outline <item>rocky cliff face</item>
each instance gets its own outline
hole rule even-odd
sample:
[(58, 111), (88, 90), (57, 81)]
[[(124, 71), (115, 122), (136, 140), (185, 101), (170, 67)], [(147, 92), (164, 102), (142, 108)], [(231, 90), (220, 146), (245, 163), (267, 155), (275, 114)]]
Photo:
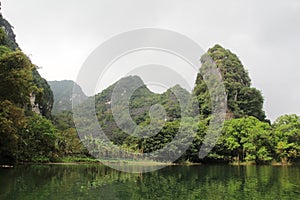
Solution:
[[(33, 111), (37, 112), (48, 118), (50, 118), (52, 106), (53, 106), (53, 94), (46, 80), (40, 76), (40, 75), (36, 68), (35, 67), (32, 71), (33, 80), (36, 87), (40, 88), (40, 92), (31, 96), (32, 106)], [(14, 34), (13, 27), (2, 15), (0, 12), (0, 27), (3, 29), (7, 36), (6, 47), (7, 45), (10, 49), (15, 50), (20, 49), (20, 48), (16, 41), (16, 35)], [(1, 3), (0, 1), (0, 5), (1, 7)]]

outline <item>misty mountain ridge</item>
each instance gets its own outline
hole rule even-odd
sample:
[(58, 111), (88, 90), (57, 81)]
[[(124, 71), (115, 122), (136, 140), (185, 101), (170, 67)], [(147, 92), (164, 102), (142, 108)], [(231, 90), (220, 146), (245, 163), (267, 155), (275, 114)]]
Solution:
[[(63, 80), (61, 81), (47, 81), (53, 91), (54, 97), (54, 102), (53, 106), (52, 113), (55, 114), (62, 111), (72, 111), (72, 100), (76, 100), (74, 106), (84, 102), (88, 97), (83, 91), (81, 87), (72, 80)], [(161, 94), (152, 91), (145, 85), (143, 81), (139, 76), (135, 75), (129, 75), (131, 76), (124, 77), (117, 81), (113, 84), (94, 96), (100, 98), (100, 103), (109, 103), (111, 100), (112, 91), (116, 85), (120, 86), (119, 90), (120, 89), (125, 90), (138, 85), (141, 87), (136, 90), (139, 90), (139, 93), (134, 92), (133, 96), (137, 97), (141, 97), (146, 94), (146, 99), (152, 98), (157, 99), (160, 95), (164, 96), (168, 96), (172, 90), (181, 91), (186, 95), (190, 95), (188, 91), (183, 88), (178, 84), (168, 89)]]
[(77, 100), (73, 102), (77, 105), (83, 102), (87, 99), (87, 97), (79, 85), (77, 85), (74, 81), (70, 80), (64, 80), (60, 81), (47, 81), (50, 86), (53, 92), (54, 98), (54, 102), (52, 111), (52, 115), (62, 111), (71, 111), (72, 109), (72, 102), (75, 98)]

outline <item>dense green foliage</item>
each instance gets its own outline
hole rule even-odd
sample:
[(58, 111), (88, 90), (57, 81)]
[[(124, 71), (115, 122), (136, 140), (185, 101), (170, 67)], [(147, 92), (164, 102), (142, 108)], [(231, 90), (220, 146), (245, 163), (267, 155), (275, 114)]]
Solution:
[[(11, 62), (9, 67), (16, 67), (21, 66), (25, 68), (31, 67), (32, 71), (31, 73), (26, 73), (20, 74), (23, 72), (18, 72), (18, 75), (21, 76), (24, 75), (23, 81), (20, 76), (18, 79), (19, 83), (15, 83), (14, 86), (18, 85), (18, 87), (35, 87), (35, 92), (32, 94), (35, 98), (34, 105), (38, 108), (37, 111), (48, 118), (50, 118), (53, 101), (53, 95), (51, 90), (46, 80), (41, 77), (36, 68), (36, 66), (32, 65), (30, 61), (24, 53), (17, 49), (20, 49), (15, 39), (15, 35), (13, 31), (13, 28), (7, 20), (3, 18), (2, 14), (0, 14), (0, 27), (1, 25), (0, 34), (0, 55), (10, 52), (11, 54), (5, 56), (10, 56), (10, 60), (2, 60), (2, 62)], [(33, 79), (33, 83), (27, 84), (25, 81), (29, 79)], [(10, 81), (15, 81), (16, 77), (11, 76)], [(25, 85), (21, 86), (20, 84), (22, 80)], [(15, 89), (11, 91), (17, 92)], [(19, 63), (21, 62), (28, 62), (26, 63)], [(5, 95), (3, 98), (7, 97)], [(1, 87), (5, 87), (4, 85)], [(10, 71), (7, 72), (10, 73)], [(8, 82), (5, 83), (8, 84)], [(8, 88), (5, 89), (8, 90)]]
[(49, 161), (57, 156), (58, 150), (56, 142), (57, 142), (57, 133), (54, 126), (50, 121), (39, 115), (35, 115), (29, 118), (28, 118), (25, 129), (23, 129), (20, 135), (19, 147), (20, 151), (18, 155), (18, 160), (27, 161)]
[(3, 53), (0, 57), (0, 66), (1, 70), (0, 75), (0, 116), (1, 114), (0, 123), (0, 136), (1, 140), (0, 153), (1, 162), (10, 162), (31, 160), (35, 160), (40, 157), (45, 158), (52, 157), (55, 150), (55, 146), (56, 134), (55, 129), (51, 122), (33, 112), (34, 103), (31, 101), (31, 97), (36, 94), (42, 92), (42, 88), (37, 88), (34, 84), (32, 73), (33, 66), (28, 58), (20, 50)]
[[(263, 98), (261, 92), (254, 88), (251, 88), (251, 81), (247, 71), (245, 69), (241, 62), (236, 55), (220, 46), (221, 45), (215, 45), (214, 47), (208, 50), (207, 54), (202, 56), (201, 61), (203, 66), (200, 70), (200, 72), (197, 77), (194, 93), (198, 98), (200, 110), (200, 113), (206, 117), (210, 115), (211, 112), (210, 97), (207, 87), (202, 75), (204, 72), (206, 65), (210, 65), (210, 58), (212, 59), (219, 70), (222, 76), (226, 92), (227, 100), (227, 118), (237, 118), (245, 116), (253, 116), (261, 120), (265, 120), (265, 114), (263, 110)], [(209, 60), (206, 55), (210, 56)]]
[(57, 128), (57, 132), (59, 132), (58, 143), (59, 152), (61, 157), (75, 156), (80, 158), (88, 156), (89, 158), (89, 154), (86, 149), (83, 145), (78, 136), (73, 119), (73, 113), (70, 111), (63, 111), (51, 116), (52, 117), (52, 122), (55, 126)]
[(215, 158), (229, 161), (234, 162), (240, 162), (249, 161), (255, 162), (258, 164), (262, 163), (266, 163), (272, 160), (272, 151), (273, 147), (272, 140), (272, 134), (270, 125), (268, 123), (259, 121), (257, 118), (251, 117), (246, 117), (244, 118), (233, 119), (226, 121), (224, 126), (223, 133), (219, 139), (218, 144), (213, 151), (209, 156), (209, 158)]
[[(51, 118), (51, 112), (53, 101), (53, 95), (51, 90), (45, 79), (40, 76), (35, 65), (32, 64), (30, 60), (22, 51), (18, 49), (18, 45), (15, 41), (15, 36), (9, 23), (0, 15), (0, 24), (2, 28), (0, 28), (0, 163), (10, 163), (26, 161), (42, 162), (46, 162), (58, 160), (62, 156), (66, 154), (70, 155), (70, 151), (64, 152), (72, 146), (77, 147), (77, 143), (73, 141), (74, 138), (78, 140), (78, 136), (74, 134), (75, 130), (62, 130), (60, 126), (55, 127), (49, 119)], [(63, 129), (70, 129), (69, 124)], [(84, 151), (81, 143), (80, 152)]]
[(273, 125), (274, 129), (274, 136), (273, 140), (276, 153), (277, 157), (277, 159), (280, 159), (282, 163), (286, 163), (292, 160), (300, 157), (300, 117), (296, 115), (285, 115), (278, 118)]
[(41, 77), (36, 68), (35, 67), (32, 71), (33, 77), (33, 81), (35, 86), (41, 89), (35, 95), (35, 100), (34, 104), (38, 107), (39, 112), (44, 116), (49, 119), (51, 118), (51, 113), (54, 101), (53, 94), (53, 93), (50, 87), (45, 79)]
[[(259, 164), (278, 162), (285, 164), (299, 160), (300, 156), (300, 117), (293, 115), (286, 115), (278, 118), (272, 126), (266, 118), (263, 108), (263, 97), (260, 91), (251, 87), (250, 77), (241, 62), (236, 55), (217, 44), (201, 57), (202, 66), (198, 74), (194, 90), (191, 94), (177, 84), (162, 94), (153, 93), (147, 88), (139, 77), (135, 76), (125, 77), (93, 97), (86, 97), (79, 86), (72, 81), (54, 81), (49, 83), (39, 75), (37, 68), (23, 52), (19, 50), (11, 27), (1, 14), (0, 19), (0, 76), (0, 162), (8, 162), (37, 161), (42, 162), (57, 161), (64, 157), (90, 157), (89, 153), (83, 145), (78, 136), (74, 123), (72, 109), (72, 101), (75, 97), (75, 109), (82, 109), (82, 114), (79, 118), (79, 122), (85, 125), (86, 130), (90, 131), (90, 136), (80, 138), (91, 143), (94, 149), (93, 155), (104, 157), (110, 154), (110, 159), (120, 157), (133, 160), (134, 155), (129, 153), (125, 155), (117, 150), (106, 148), (103, 140), (98, 138), (93, 131), (94, 124), (89, 124), (89, 120), (84, 116), (86, 102), (94, 98), (96, 115), (100, 126), (112, 144), (117, 145), (128, 152), (139, 153), (151, 153), (163, 148), (171, 142), (178, 134), (179, 130), (186, 134), (175, 143), (169, 146), (169, 155), (163, 155), (166, 160), (175, 155), (182, 155), (176, 162), (206, 162), (217, 161), (238, 163), (243, 162), (251, 162)], [(211, 63), (210, 58), (214, 61), (221, 74), (224, 83), (227, 100), (227, 116), (222, 133), (214, 148), (205, 159), (199, 159), (199, 151), (208, 132), (210, 123), (212, 119), (210, 92), (203, 76), (207, 71)], [(181, 148), (191, 137), (195, 138), (187, 151), (182, 153)], [(115, 107), (113, 112), (111, 104), (114, 89), (121, 95), (114, 103)], [(140, 85), (131, 95), (128, 103), (124, 100), (134, 85)], [(151, 160), (160, 159), (160, 154), (153, 154)], [(199, 106), (199, 114), (194, 109), (194, 105)], [(119, 119), (117, 124), (114, 114), (118, 114)], [(134, 123), (134, 129), (127, 124)]]
[(33, 88), (33, 80), (31, 71), (33, 67), (30, 61), (25, 54), (20, 51), (13, 51), (7, 52), (2, 54), (0, 58), (0, 71), (1, 69), (0, 78), (0, 95), (1, 101), (8, 100), (23, 108), (31, 106), (30, 99), (31, 94), (33, 93), (36, 88)]
[[(149, 153), (160, 149), (172, 141), (178, 132), (180, 126), (185, 130), (186, 138), (181, 138), (180, 143), (184, 144), (191, 133), (196, 133), (193, 143), (189, 148), (176, 162), (222, 162), (241, 163), (246, 162), (250, 163), (263, 164), (274, 162), (282, 162), (282, 164), (286, 164), (299, 158), (299, 138), (300, 132), (298, 125), (300, 122), (299, 117), (294, 115), (282, 117), (287, 125), (283, 127), (283, 123), (280, 117), (272, 126), (264, 120), (260, 120), (254, 116), (249, 116), (245, 112), (243, 117), (237, 118), (227, 119), (224, 125), (222, 132), (215, 147), (205, 159), (199, 159), (199, 150), (207, 133), (208, 128), (210, 121), (210, 117), (201, 116), (201, 121), (196, 121), (193, 117), (181, 119), (181, 110), (176, 98), (171, 89), (160, 95), (153, 93), (144, 86), (141, 87), (135, 91), (130, 100), (130, 113), (132, 118), (138, 126), (135, 130), (133, 135), (128, 135), (115, 123), (110, 104), (112, 93), (116, 84), (124, 83), (121, 88), (125, 91), (134, 81), (143, 81), (137, 77), (128, 77), (123, 79), (119, 82), (111, 86), (95, 97), (96, 112), (98, 117), (99, 122), (105, 133), (113, 143), (118, 145), (127, 151), (139, 153)], [(151, 123), (148, 111), (151, 105), (158, 104), (163, 105), (166, 111), (166, 115), (165, 120), (161, 122), (162, 126), (161, 129), (156, 129), (155, 126), (146, 126)], [(112, 158), (124, 157), (124, 155), (118, 154), (118, 150), (107, 148), (99, 148), (104, 146), (103, 142), (95, 137), (87, 138), (98, 153), (93, 155), (101, 157), (105, 157), (108, 151), (116, 151), (111, 153)], [(180, 145), (173, 145), (169, 152), (174, 154), (179, 153)], [(180, 90), (182, 95), (189, 95), (188, 92), (176, 85), (173, 89)], [(158, 133), (150, 137), (142, 138), (138, 136), (147, 133)], [(255, 91), (250, 88), (244, 88), (239, 92), (242, 94), (248, 94), (244, 91)], [(251, 112), (253, 115), (261, 110), (257, 110), (254, 103)], [(246, 98), (243, 100), (250, 105), (252, 104), (252, 98), (248, 102)], [(125, 106), (120, 103), (118, 109), (125, 109)], [(132, 154), (128, 155), (127, 159), (133, 159)], [(78, 121), (87, 121), (84, 117)], [(153, 160), (160, 159), (154, 155)], [(65, 112), (65, 119), (69, 119), (68, 118)], [(260, 91), (256, 95), (261, 96)], [(68, 124), (65, 120), (64, 124)]]
[(24, 110), (18, 107), (9, 101), (5, 100), (0, 103), (0, 161), (4, 163), (10, 163), (15, 161), (18, 153), (19, 133), (24, 129), (26, 125), (25, 123)]
[[(220, 71), (224, 81), (228, 105), (227, 112), (227, 118), (221, 135), (213, 151), (203, 160), (199, 159), (198, 153), (201, 146), (206, 135), (210, 121), (211, 108), (210, 103), (210, 96), (200, 71), (197, 78), (193, 97), (186, 91), (178, 86), (171, 89), (160, 95), (153, 93), (144, 86), (137, 89), (131, 97), (129, 106), (130, 110), (130, 116), (138, 126), (133, 135), (127, 135), (115, 122), (111, 108), (111, 101), (112, 93), (116, 85), (123, 85), (118, 87), (120, 93), (125, 94), (128, 89), (136, 82), (143, 81), (137, 77), (128, 77), (123, 79), (111, 86), (95, 97), (96, 111), (100, 125), (113, 143), (123, 147), (123, 149), (142, 153), (150, 153), (162, 148), (174, 139), (179, 129), (181, 120), (185, 122), (186, 137), (188, 137), (190, 132), (197, 132), (191, 147), (176, 161), (181, 162), (189, 161), (192, 162), (208, 162), (217, 161), (237, 163), (246, 162), (260, 164), (275, 162), (281, 162), (285, 164), (299, 157), (299, 131), (294, 129), (292, 133), (289, 133), (278, 129), (279, 125), (270, 126), (262, 108), (263, 104), (263, 98), (261, 92), (254, 88), (251, 88), (251, 79), (236, 55), (218, 45), (208, 50), (208, 54), (213, 60)], [(200, 110), (200, 121), (189, 119), (181, 119), (181, 112), (191, 112), (188, 104), (181, 110), (178, 100), (172, 91), (179, 90), (181, 95), (198, 99)], [(165, 121), (162, 122), (163, 126), (160, 130), (147, 126), (150, 124), (149, 109), (153, 104), (160, 104), (165, 107), (166, 114)], [(103, 146), (103, 141), (96, 140), (92, 140), (94, 146)], [(119, 112), (127, 108), (125, 104), (118, 102), (118, 106)], [(143, 138), (136, 136), (156, 132), (154, 136)], [(174, 145), (169, 153), (178, 153), (179, 146)], [(208, 64), (205, 55), (201, 59), (204, 69)], [(113, 152), (112, 155), (118, 157), (118, 152)], [(100, 157), (107, 154), (99, 152)], [(185, 143), (184, 137), (180, 142)], [(296, 134), (292, 136), (288, 136), (287, 134)], [(291, 121), (286, 123), (290, 125)], [(153, 159), (159, 158), (154, 156)], [(83, 117), (80, 121), (84, 121)], [(100, 147), (97, 151), (101, 151)]]
[[(160, 149), (170, 142), (177, 134), (180, 123), (181, 113), (185, 111), (185, 106), (182, 111), (175, 94), (185, 97), (190, 97), (189, 93), (178, 85), (175, 86), (169, 89), (163, 94), (157, 94), (152, 92), (145, 86), (140, 78), (136, 76), (129, 76), (121, 80), (109, 87), (99, 94), (95, 96), (96, 113), (101, 127), (104, 132), (111, 141), (116, 144), (129, 151), (144, 153), (148, 153)], [(129, 106), (130, 117), (137, 126), (134, 130), (133, 135), (129, 135), (121, 128), (117, 124), (114, 119), (111, 106), (111, 102), (112, 94), (117, 84), (118, 85), (119, 93), (124, 93), (136, 84), (141, 85), (131, 96)], [(155, 104), (159, 104), (163, 106), (165, 110), (165, 115), (162, 113), (157, 116), (159, 118), (150, 118), (149, 110), (151, 110)], [(126, 102), (121, 101), (117, 103), (116, 113), (120, 113), (126, 109)], [(186, 129), (195, 129), (192, 123), (193, 119), (183, 119)], [(118, 121), (126, 125), (128, 120), (125, 116)], [(172, 150), (175, 155), (179, 146), (175, 145)], [(152, 135), (151, 137), (141, 138), (140, 136), (145, 134)], [(98, 145), (103, 146), (102, 141), (98, 141)], [(84, 117), (78, 121), (87, 121)]]

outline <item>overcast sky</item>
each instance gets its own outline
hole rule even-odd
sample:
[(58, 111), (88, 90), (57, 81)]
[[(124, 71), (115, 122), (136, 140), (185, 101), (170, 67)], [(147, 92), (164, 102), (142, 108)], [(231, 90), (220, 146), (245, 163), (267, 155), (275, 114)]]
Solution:
[(202, 46), (205, 50), (217, 43), (237, 54), (249, 72), (252, 79), (253, 86), (262, 91), (265, 99), (265, 109), (268, 117), (272, 120), (276, 119), (280, 115), (293, 113), (300, 114), (300, 68), (299, 64), (300, 54), (300, 0), (267, 0), (227, 1), (215, 0), (204, 1), (164, 0), (88, 0), (83, 1), (65, 0), (2, 0), (2, 12), (5, 18), (14, 26), (14, 30), (17, 36), (17, 41), (24, 52), (28, 55), (35, 64), (42, 67), (39, 71), (47, 80), (57, 80), (70, 79), (75, 80), (79, 69), (90, 53), (98, 46), (113, 35), (134, 29), (148, 27), (169, 29), (186, 35)]

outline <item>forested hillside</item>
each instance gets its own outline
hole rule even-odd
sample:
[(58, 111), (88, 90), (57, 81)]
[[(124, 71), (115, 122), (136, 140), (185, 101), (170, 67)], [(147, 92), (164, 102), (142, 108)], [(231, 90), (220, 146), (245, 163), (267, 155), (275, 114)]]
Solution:
[[(260, 164), (278, 163), (287, 164), (300, 160), (300, 117), (296, 115), (286, 115), (279, 117), (272, 125), (266, 117), (263, 107), (264, 99), (261, 91), (251, 86), (251, 81), (247, 71), (238, 57), (229, 50), (217, 45), (209, 49), (201, 59), (201, 71), (209, 65), (208, 55), (212, 58), (220, 72), (224, 83), (227, 102), (225, 123), (215, 147), (204, 159), (199, 159), (199, 151), (208, 132), (208, 128), (212, 119), (212, 109), (209, 91), (200, 71), (195, 82), (195, 87), (191, 94), (179, 85), (174, 86), (162, 94), (157, 94), (150, 91), (139, 76), (125, 77), (93, 97), (86, 97), (78, 85), (71, 81), (49, 82), (51, 86), (38, 74), (38, 68), (20, 48), (16, 42), (12, 26), (0, 14), (0, 159), (0, 163), (37, 162), (61, 162), (70, 157), (74, 160), (90, 159), (92, 155), (105, 159), (133, 159), (132, 154), (121, 155), (118, 151), (108, 154), (112, 149), (105, 149), (104, 141), (96, 137), (98, 133), (93, 133), (84, 114), (87, 101), (95, 99), (95, 109), (98, 122), (112, 144), (117, 145), (128, 152), (141, 153), (151, 153), (164, 147), (175, 138), (179, 130), (183, 130), (186, 135), (169, 148), (169, 155), (181, 155), (176, 162), (218, 162), (239, 163), (244, 162)], [(74, 123), (71, 103), (73, 98), (77, 99), (78, 104), (74, 109), (81, 109), (82, 116), (79, 116), (79, 122), (84, 125), (84, 129), (91, 130), (89, 137), (82, 138), (86, 141), (92, 141), (93, 152), (88, 152), (80, 140)], [(114, 111), (120, 119), (116, 120), (112, 110), (112, 96), (115, 89), (124, 96), (116, 99), (116, 106)], [(186, 152), (182, 152), (180, 148), (193, 135), (194, 140)], [(127, 94), (136, 85), (140, 86), (131, 94), (129, 103), (124, 101)], [(155, 161), (161, 158), (159, 154), (155, 154), (150, 158)], [(130, 127), (128, 117), (134, 121), (135, 128)], [(199, 112), (194, 111), (195, 102), (199, 108)], [(184, 100), (185, 104), (180, 104), (179, 97)], [(125, 112), (128, 106), (129, 116)], [(138, 137), (146, 134), (150, 137)], [(166, 155), (165, 161), (170, 161)], [(149, 119), (154, 116), (154, 120)]]
[[(265, 120), (266, 116), (263, 110), (263, 98), (261, 92), (255, 88), (251, 87), (251, 80), (246, 69), (244, 67), (238, 57), (230, 51), (224, 48), (219, 45), (215, 45), (214, 47), (209, 49), (207, 53), (215, 63), (220, 72), (222, 76), (226, 92), (227, 100), (227, 119), (234, 118), (249, 116), (253, 116), (261, 120)], [(197, 78), (194, 93), (198, 98), (199, 103), (200, 111), (202, 115), (207, 116), (211, 113), (211, 109), (209, 92), (207, 89), (206, 84), (199, 72)], [(203, 66), (205, 66), (209, 61), (203, 56), (201, 60)], [(203, 68), (199, 69), (202, 70)]]
[[(10, 49), (5, 42), (7, 36), (4, 30), (0, 29), (2, 50), (0, 57), (0, 66), (1, 70), (0, 75), (0, 156), (2, 162), (14, 162), (19, 159), (26, 159), (35, 155), (47, 154), (51, 154), (54, 147), (54, 142), (53, 140), (55, 135), (54, 128), (48, 120), (39, 114), (43, 114), (48, 117), (47, 109), (52, 107), (42, 107), (48, 103), (39, 105), (37, 102), (41, 102), (44, 98), (44, 88), (40, 87), (36, 82), (33, 73), (35, 67), (24, 53), (19, 50)], [(28, 152), (32, 150), (32, 154)]]
[[(62, 146), (66, 146), (64, 142), (66, 137), (62, 137), (63, 134), (54, 126), (50, 120), (52, 118), (51, 113), (53, 102), (53, 94), (46, 80), (41, 77), (37, 70), (39, 68), (32, 63), (28, 56), (21, 50), (16, 42), (12, 26), (3, 17), (0, 13), (0, 104), (0, 163), (11, 163), (27, 161), (42, 162), (46, 162), (53, 161), (62, 155)], [(76, 134), (73, 138), (78, 136)]]
[[(294, 115), (286, 115), (279, 118), (271, 125), (263, 110), (263, 97), (261, 91), (255, 88), (251, 87), (251, 81), (247, 71), (237, 56), (230, 51), (225, 49), (219, 45), (215, 45), (201, 59), (202, 65), (205, 69), (207, 54), (211, 57), (220, 71), (222, 76), (226, 92), (227, 102), (226, 120), (221, 134), (214, 149), (203, 159), (199, 159), (199, 150), (208, 131), (211, 118), (211, 113), (210, 94), (200, 72), (198, 75), (193, 93), (194, 94), (190, 94), (178, 85), (162, 94), (156, 94), (152, 92), (143, 84), (141, 79), (135, 76), (123, 78), (97, 95), (95, 97), (96, 112), (101, 128), (112, 142), (126, 150), (139, 153), (150, 153), (162, 148), (172, 141), (178, 132), (182, 121), (187, 138), (193, 132), (197, 133), (192, 144), (189, 148), (176, 162), (222, 162), (239, 163), (244, 162), (260, 164), (264, 164), (274, 162), (279, 162), (285, 164), (298, 160), (300, 153), (300, 121), (298, 116)], [(129, 105), (130, 116), (136, 124), (138, 128), (132, 129), (134, 134), (130, 135), (126, 134), (126, 130), (116, 124), (116, 120), (113, 115), (111, 104), (113, 90), (118, 86), (118, 93), (126, 95), (126, 92), (137, 83), (144, 86), (137, 89), (131, 97)], [(163, 106), (166, 112), (163, 120), (159, 122), (163, 127), (159, 130), (148, 125), (151, 124), (149, 113), (151, 105), (159, 104)], [(88, 139), (93, 141), (93, 146), (95, 146), (96, 156), (105, 157), (105, 152), (115, 150), (108, 148), (103, 150), (103, 141), (99, 140), (91, 129), (91, 133), (94, 137)], [(187, 97), (186, 106), (181, 110), (179, 103), (174, 94), (176, 90), (183, 96)], [(198, 99), (200, 112), (196, 117), (189, 106), (194, 98)], [(123, 109), (126, 110), (126, 103), (119, 100), (117, 113), (121, 113)], [(157, 131), (155, 135), (150, 137), (142, 138), (137, 136)], [(177, 154), (180, 150), (180, 146), (174, 145), (170, 151)], [(181, 114), (188, 111), (191, 114), (182, 118)], [(88, 121), (83, 114), (79, 121)], [(111, 154), (118, 158), (118, 152), (111, 152)], [(181, 143), (187, 142), (183, 137)], [(154, 155), (152, 159), (159, 158)], [(125, 123), (127, 119), (123, 119)], [(84, 111), (84, 104), (82, 108)]]
[(87, 97), (83, 92), (81, 88), (74, 81), (68, 80), (65, 80), (61, 81), (47, 81), (50, 86), (54, 96), (54, 101), (52, 110), (52, 114), (58, 114), (59, 112), (66, 111), (72, 111), (72, 99), (76, 98), (76, 101), (74, 105), (76, 105), (83, 102), (83, 101), (87, 99)]

